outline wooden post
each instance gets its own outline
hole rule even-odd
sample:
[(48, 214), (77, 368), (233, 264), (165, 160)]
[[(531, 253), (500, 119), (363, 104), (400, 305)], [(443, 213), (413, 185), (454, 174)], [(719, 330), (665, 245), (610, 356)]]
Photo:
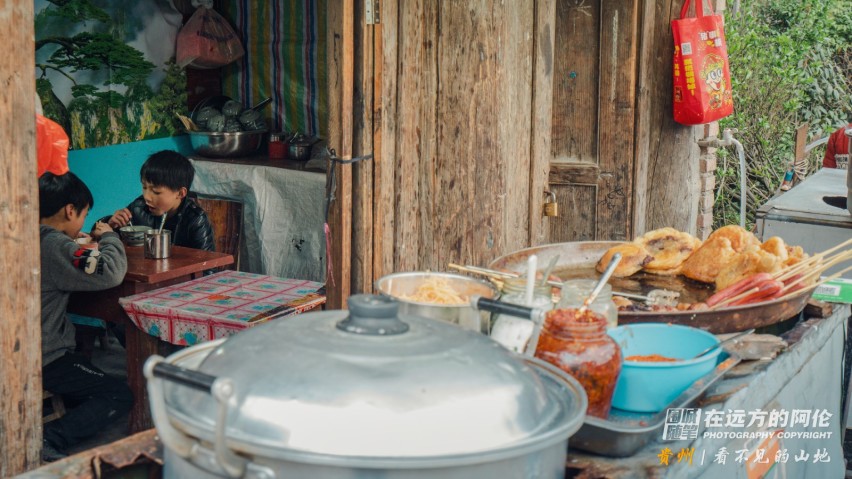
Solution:
[[(347, 159), (352, 158), (354, 55), (354, 0), (344, 0), (340, 2), (330, 2), (328, 10), (329, 85), (329, 142), (340, 158)], [(328, 309), (343, 309), (351, 290), (352, 218), (352, 167), (348, 165), (329, 165), (335, 169), (336, 181), (335, 199), (331, 206), (329, 222), (332, 244), (331, 251), (327, 251), (327, 256), (332, 262), (334, 278), (334, 284), (327, 278)]]
[(40, 462), (41, 438), (41, 401), (40, 288), (38, 242), (38, 205), (35, 152), (34, 7), (32, 0), (10, 0), (0, 10), (0, 35), (6, 45), (0, 57), (0, 70), (3, 74), (3, 87), (0, 99), (0, 212), (0, 249), (7, 254), (0, 255), (0, 314), (3, 324), (0, 333), (0, 477), (8, 477), (38, 466)]

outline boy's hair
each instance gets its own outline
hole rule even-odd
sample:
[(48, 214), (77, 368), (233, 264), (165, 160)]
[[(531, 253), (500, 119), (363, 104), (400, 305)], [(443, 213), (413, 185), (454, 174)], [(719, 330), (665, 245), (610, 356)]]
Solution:
[(78, 213), (94, 205), (93, 197), (88, 187), (74, 174), (70, 172), (60, 175), (46, 172), (38, 179), (39, 191), (39, 218), (46, 218), (51, 217), (70, 203)]
[(140, 174), (141, 180), (145, 181), (155, 186), (162, 186), (167, 187), (173, 190), (178, 190), (183, 187), (189, 190), (194, 178), (194, 168), (189, 160), (184, 156), (176, 151), (164, 150), (153, 154), (145, 161), (141, 168)]

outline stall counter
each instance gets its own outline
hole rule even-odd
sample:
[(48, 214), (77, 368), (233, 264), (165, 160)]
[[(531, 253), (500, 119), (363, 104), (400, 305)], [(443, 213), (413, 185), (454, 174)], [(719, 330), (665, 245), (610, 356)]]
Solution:
[[(708, 391), (707, 397), (728, 397), (724, 402), (697, 407), (700, 417), (696, 437), (683, 440), (665, 440), (662, 431), (658, 439), (628, 458), (608, 458), (569, 449), (566, 477), (585, 477), (629, 478), (646, 477), (726, 479), (768, 477), (844, 477), (845, 464), (842, 446), (841, 410), (842, 366), (850, 306), (837, 304), (829, 317), (808, 319), (783, 336), (789, 345), (787, 350), (771, 361), (744, 362)], [(668, 432), (676, 437), (679, 424), (672, 419)], [(800, 425), (806, 414), (810, 423), (807, 427)], [(786, 412), (787, 418), (783, 428), (781, 418)], [(775, 427), (769, 427), (770, 417), (774, 418)], [(797, 424), (791, 427), (793, 416), (798, 418)]]

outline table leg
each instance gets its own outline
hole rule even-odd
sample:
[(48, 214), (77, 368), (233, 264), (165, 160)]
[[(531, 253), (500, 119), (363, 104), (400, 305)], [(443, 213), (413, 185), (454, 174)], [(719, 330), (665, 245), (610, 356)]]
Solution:
[(134, 396), (134, 404), (130, 412), (129, 423), (129, 429), (131, 434), (152, 428), (153, 423), (151, 418), (146, 385), (146, 380), (143, 374), (144, 361), (150, 356), (158, 353), (158, 339), (140, 330), (133, 324), (128, 321), (126, 332), (127, 364), (128, 384)]

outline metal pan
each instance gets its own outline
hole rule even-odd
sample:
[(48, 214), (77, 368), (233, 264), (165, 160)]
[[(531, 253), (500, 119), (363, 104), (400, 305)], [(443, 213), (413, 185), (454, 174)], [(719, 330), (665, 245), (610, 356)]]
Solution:
[[(719, 309), (712, 311), (643, 312), (619, 311), (619, 324), (626, 324), (642, 322), (664, 322), (700, 328), (715, 334), (731, 333), (768, 326), (788, 319), (801, 312), (813, 292), (810, 287), (793, 298)], [(519, 250), (497, 258), (489, 264), (489, 268), (521, 273), (526, 271), (528, 257), (533, 254), (537, 255), (539, 264), (547, 264), (553, 256), (560, 255), (554, 273), (562, 279), (587, 278), (595, 279), (600, 276), (593, 267), (605, 251), (622, 242), (608, 241), (591, 241), (550, 244)], [(680, 292), (680, 302), (696, 302), (704, 300), (714, 293), (712, 286), (696, 282), (680, 276), (662, 276), (640, 273), (627, 278), (614, 278), (610, 280), (613, 290), (646, 295), (651, 289), (663, 288)]]

